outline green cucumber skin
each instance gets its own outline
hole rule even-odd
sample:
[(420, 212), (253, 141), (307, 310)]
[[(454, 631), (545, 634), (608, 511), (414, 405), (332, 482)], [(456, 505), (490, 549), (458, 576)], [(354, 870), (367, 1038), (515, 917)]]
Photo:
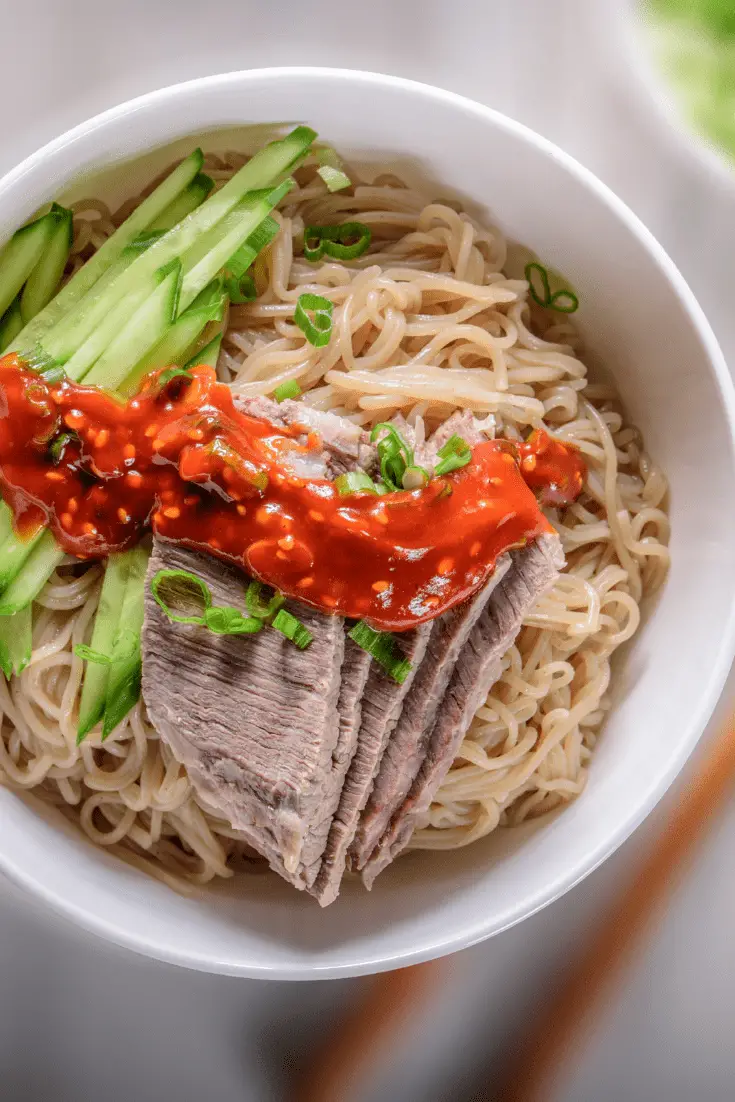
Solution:
[[(114, 285), (115, 296), (118, 300), (165, 263), (183, 255), (200, 237), (211, 229), (251, 191), (267, 187), (307, 152), (313, 133), (307, 128), (299, 128), (291, 135), (261, 150), (223, 186), (182, 222), (154, 244), (125, 271)], [(86, 338), (109, 311), (110, 293), (98, 295), (94, 287), (65, 319), (47, 335), (43, 343), (46, 351), (62, 361), (69, 358), (80, 341)], [(73, 341), (69, 336), (70, 330), (73, 334)]]
[(20, 296), (17, 296), (0, 319), (0, 353), (4, 353), (5, 349), (10, 346), (17, 335), (23, 329), (23, 323), (20, 304)]
[(32, 649), (32, 610), (30, 605), (11, 616), (0, 617), (0, 667), (8, 680), (14, 675), (19, 675), (26, 667), (30, 661)]
[(107, 690), (102, 736), (103, 741), (122, 721), (139, 698), (142, 663), (140, 643), (144, 617), (144, 600), (146, 576), (150, 551), (148, 547), (139, 545), (130, 551), (129, 571), (126, 582), (118, 628), (112, 654), (112, 662)]
[(23, 325), (27, 324), (45, 307), (55, 294), (63, 275), (73, 241), (73, 214), (71, 210), (59, 207), (51, 213), (58, 220), (50, 236), (46, 249), (29, 275), (20, 297), (20, 308)]
[[(118, 629), (125, 590), (130, 568), (130, 551), (110, 556), (107, 563), (90, 642), (91, 649), (111, 657), (115, 635)], [(85, 670), (79, 709), (79, 717), (77, 731), (77, 745), (104, 715), (110, 667), (87, 662)]]
[[(8, 587), (12, 585), (19, 573), (42, 538), (42, 532), (37, 533), (29, 539), (24, 539), (13, 530), (0, 547), (0, 592), (6, 591)], [(9, 612), (16, 611), (12, 608)]]
[[(38, 537), (34, 537), (33, 546), (21, 569), (0, 597), (0, 616), (10, 615), (23, 609), (37, 596), (50, 576), (65, 556), (63, 550), (57, 545), (51, 532), (47, 530)], [(0, 551), (0, 561), (4, 558), (6, 545)]]
[(54, 298), (22, 331), (14, 340), (10, 351), (30, 350), (43, 335), (70, 313), (105, 273), (120, 257), (124, 249), (162, 213), (192, 181), (201, 170), (204, 158), (201, 149), (196, 149), (170, 173), (168, 177), (148, 196), (69, 281)]
[(191, 358), (183, 367), (187, 369), (197, 366), (209, 366), (216, 370), (222, 339), (222, 333), (220, 332), (195, 354)]
[(196, 209), (208, 196), (214, 186), (214, 182), (210, 177), (199, 173), (181, 195), (169, 205), (155, 221), (147, 228), (151, 231), (167, 231), (171, 229)]
[(85, 385), (104, 386), (115, 391), (129, 374), (135, 365), (163, 336), (172, 323), (175, 316), (181, 286), (181, 267), (179, 263), (177, 268), (169, 272), (153, 293), (139, 307), (122, 330), (110, 344), (91, 370), (84, 377)]
[(19, 229), (0, 252), (0, 314), (4, 314), (18, 294), (46, 249), (56, 225), (55, 215), (47, 214), (34, 222)]

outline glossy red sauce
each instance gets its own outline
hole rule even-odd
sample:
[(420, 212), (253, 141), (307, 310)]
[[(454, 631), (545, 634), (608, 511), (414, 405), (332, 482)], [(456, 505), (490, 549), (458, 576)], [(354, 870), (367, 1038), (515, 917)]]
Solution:
[(586, 473), (586, 466), (579, 451), (552, 437), (543, 430), (534, 430), (526, 441), (515, 446), (524, 480), (531, 489), (538, 491), (541, 503), (556, 506), (568, 505), (576, 499), (581, 491)]
[[(527, 482), (558, 497), (577, 488), (577, 475), (584, 470), (580, 457), (542, 433), (521, 447), (521, 467), (506, 443), (488, 441), (475, 447), (469, 465), (418, 490), (378, 496), (371, 494), (341, 496), (329, 480), (295, 478), (283, 464), (285, 449), (305, 452), (321, 444), (312, 432), (306, 448), (298, 443), (299, 429), (282, 430), (237, 410), (230, 391), (207, 366), (194, 368), (190, 380), (177, 378), (162, 387), (158, 375), (149, 376), (140, 393), (125, 405), (103, 390), (67, 382), (49, 384), (10, 355), (0, 361), (0, 486), (22, 532), (30, 534), (41, 524), (49, 525), (64, 550), (79, 557), (101, 557), (131, 545), (144, 529), (239, 564), (250, 574), (321, 610), (364, 619), (385, 630), (404, 630), (440, 614), (476, 591), (490, 575), (498, 556), (550, 529)], [(62, 433), (74, 433), (60, 456), (51, 456), (50, 445)], [(537, 460), (533, 470), (526, 470), (530, 456)]]

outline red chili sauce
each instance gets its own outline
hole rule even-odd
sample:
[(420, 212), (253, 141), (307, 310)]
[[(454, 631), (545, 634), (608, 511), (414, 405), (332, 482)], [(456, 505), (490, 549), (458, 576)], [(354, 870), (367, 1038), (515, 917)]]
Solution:
[(0, 360), (0, 489), (14, 514), (19, 531), (29, 536), (44, 523), (67, 552), (83, 558), (99, 558), (133, 545), (143, 529), (238, 564), (251, 575), (318, 609), (367, 620), (383, 630), (406, 630), (435, 617), (470, 596), (488, 579), (499, 555), (550, 530), (529, 484), (557, 503), (573, 500), (581, 487), (585, 467), (578, 453), (538, 431), (518, 450), (520, 461), (502, 441), (476, 445), (469, 465), (412, 492), (340, 495), (329, 480), (296, 478), (282, 463), (285, 448), (306, 452), (321, 445), (313, 432), (304, 448), (296, 438), (306, 430), (280, 428), (237, 410), (231, 392), (205, 365), (162, 385), (159, 372), (148, 377), (138, 395), (124, 404), (104, 390), (65, 381), (51, 385), (11, 355)]

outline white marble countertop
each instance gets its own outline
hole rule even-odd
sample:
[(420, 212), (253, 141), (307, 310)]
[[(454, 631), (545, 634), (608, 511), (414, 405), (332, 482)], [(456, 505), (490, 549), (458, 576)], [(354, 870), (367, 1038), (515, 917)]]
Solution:
[[(617, 0), (454, 0), (406, 0), (268, 5), (247, 0), (220, 0), (217, 5), (185, 1), (31, 0), (12, 5), (6, 0), (0, 121), (0, 172), (65, 128), (123, 99), (158, 86), (206, 73), (273, 64), (328, 64), (387, 71), (438, 84), (494, 105), (551, 137), (598, 173), (641, 215), (679, 264), (709, 314), (726, 353), (735, 364), (735, 320), (731, 305), (735, 225), (735, 189), (712, 177), (680, 148), (641, 97), (599, 16), (614, 12)], [(115, 950), (66, 924), (0, 881), (0, 1102), (166, 1102), (283, 1100), (289, 1071), (352, 996), (356, 983), (264, 984), (185, 972)], [(731, 857), (735, 841), (735, 807), (730, 807), (679, 887), (666, 916), (557, 1093), (563, 1102), (690, 1102), (725, 1102), (733, 1097), (735, 1050), (732, 1043), (735, 888)], [(491, 1097), (496, 1070), (517, 1028), (544, 998), (587, 925), (596, 919), (664, 814), (675, 794), (602, 869), (563, 899), (519, 927), (458, 956), (437, 1001), (405, 1032), (403, 1049), (364, 1090), (364, 1101), (451, 1102)], [(735, 696), (732, 680), (719, 714)]]

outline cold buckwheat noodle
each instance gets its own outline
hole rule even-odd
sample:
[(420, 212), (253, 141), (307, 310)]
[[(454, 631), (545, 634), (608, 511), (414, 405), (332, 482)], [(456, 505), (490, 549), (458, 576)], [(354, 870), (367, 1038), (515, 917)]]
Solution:
[[(257, 301), (230, 309), (218, 375), (241, 394), (270, 394), (282, 381), (296, 379), (312, 407), (335, 412), (367, 427), (402, 411), (420, 439), (457, 408), (471, 408), (496, 434), (517, 439), (537, 424), (581, 448), (590, 470), (585, 490), (574, 506), (547, 513), (561, 536), (568, 564), (554, 588), (538, 602), (503, 660), (503, 674), (479, 711), (431, 808), (429, 825), (414, 834), (412, 849), (452, 849), (558, 807), (579, 795), (610, 700), (611, 655), (639, 626), (641, 600), (663, 582), (669, 561), (665, 478), (645, 452), (638, 430), (627, 423), (611, 387), (588, 383), (576, 333), (567, 317), (539, 307), (529, 299), (526, 280), (510, 277), (505, 238), (447, 202), (433, 201), (389, 174), (331, 195), (313, 169), (303, 168), (277, 214), (282, 228), (268, 253), (256, 262)], [(178, 888), (264, 867), (233, 830), (197, 799), (184, 770), (148, 722), (142, 701), (102, 746), (99, 729), (76, 747), (76, 710), (84, 664), (71, 649), (88, 638), (99, 595), (101, 567), (67, 563), (53, 576), (35, 604), (32, 661), (20, 676), (0, 683), (0, 781), (54, 802), (95, 841)], [(370, 226), (373, 241), (367, 254), (351, 262), (308, 263), (301, 256), (304, 226), (356, 219)], [(76, 204), (72, 270), (89, 257), (136, 204), (130, 201), (114, 215), (97, 199)], [(293, 321), (296, 299), (308, 289), (335, 302), (332, 338), (325, 348), (313, 348)], [(221, 182), (246, 160), (242, 155), (229, 154), (207, 159), (207, 171)]]

